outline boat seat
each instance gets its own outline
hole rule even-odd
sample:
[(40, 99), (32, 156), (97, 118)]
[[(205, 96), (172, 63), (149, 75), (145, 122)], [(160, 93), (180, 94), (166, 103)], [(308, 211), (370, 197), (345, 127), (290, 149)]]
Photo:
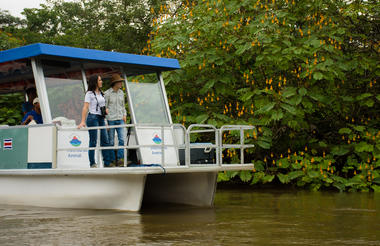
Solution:
[(76, 123), (75, 120), (68, 119), (65, 117), (57, 117), (52, 120), (53, 123), (57, 123), (59, 125), (63, 127), (76, 127)]

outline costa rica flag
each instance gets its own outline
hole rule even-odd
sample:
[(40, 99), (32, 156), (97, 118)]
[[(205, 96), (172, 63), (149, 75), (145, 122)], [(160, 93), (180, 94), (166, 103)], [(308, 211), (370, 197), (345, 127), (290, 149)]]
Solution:
[(13, 147), (13, 143), (11, 142), (13, 142), (12, 138), (8, 139), (3, 139), (3, 148), (6, 149), (12, 149)]

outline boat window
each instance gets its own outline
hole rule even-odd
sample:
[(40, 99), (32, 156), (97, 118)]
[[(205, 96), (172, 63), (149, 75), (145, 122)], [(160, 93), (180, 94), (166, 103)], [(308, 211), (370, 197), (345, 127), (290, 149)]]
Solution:
[(150, 123), (167, 124), (169, 123), (168, 114), (163, 94), (161, 88), (160, 84), (156, 76), (152, 77), (148, 77), (148, 83), (146, 76), (139, 76), (135, 77), (128, 77), (128, 84), (129, 92), (131, 96), (132, 105), (136, 119), (136, 123)]
[(103, 83), (102, 91), (104, 92), (108, 89), (110, 88), (110, 83), (112, 75), (113, 74), (117, 74), (121, 75), (120, 66), (114, 66), (102, 64), (92, 63), (89, 62), (84, 64), (84, 66), (85, 74), (88, 80), (90, 76), (94, 74), (101, 76)]
[(30, 59), (21, 59), (23, 60), (18, 60), (0, 63), (0, 94), (19, 92), (23, 92), (26, 88), (34, 86), (34, 79)]
[(59, 117), (64, 117), (70, 120), (75, 120), (76, 125), (80, 123), (84, 97), (84, 89), (82, 80), (81, 67), (80, 63), (76, 62), (72, 62), (49, 60), (43, 60), (41, 61), (43, 69), (51, 114), (53, 120)]
[[(118, 66), (105, 64), (87, 62), (87, 63), (84, 64), (85, 74), (87, 79), (89, 79), (91, 75), (95, 74), (101, 76), (103, 83), (103, 85), (101, 89), (104, 94), (109, 88), (110, 90), (111, 86), (112, 75), (117, 74), (121, 76), (122, 76), (122, 73), (120, 69), (122, 67)], [(127, 104), (127, 98), (124, 99), (126, 103), (125, 107), (127, 111), (127, 122), (130, 122), (130, 113), (128, 112), (129, 108)], [(125, 84), (123, 84), (123, 88), (122, 89), (124, 93), (125, 98), (126, 97), (125, 88)]]
[(23, 107), (23, 102), (28, 99), (25, 95), (25, 91), (29, 88), (35, 87), (34, 79), (30, 59), (22, 59), (0, 63), (0, 125), (15, 125), (20, 124), (23, 115), (22, 111)]

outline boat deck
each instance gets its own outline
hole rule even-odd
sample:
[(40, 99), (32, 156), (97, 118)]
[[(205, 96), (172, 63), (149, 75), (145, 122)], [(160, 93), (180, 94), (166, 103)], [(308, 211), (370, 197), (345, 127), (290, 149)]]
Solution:
[(227, 171), (244, 170), (253, 170), (254, 166), (253, 164), (226, 164), (221, 166), (214, 164), (202, 164), (200, 165), (195, 165), (190, 167), (186, 166), (170, 167), (153, 166), (145, 167), (123, 167), (101, 168), (72, 169), (8, 169), (0, 170), (0, 175), (67, 175), (107, 175), (105, 174), (113, 175), (117, 175), (134, 174), (138, 175), (174, 173), (188, 173), (211, 172)]

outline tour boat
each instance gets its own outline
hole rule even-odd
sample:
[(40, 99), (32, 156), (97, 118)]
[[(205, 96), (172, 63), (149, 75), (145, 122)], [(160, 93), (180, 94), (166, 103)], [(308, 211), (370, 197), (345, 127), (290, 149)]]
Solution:
[[(218, 171), (253, 170), (253, 164), (244, 162), (245, 150), (254, 146), (245, 143), (247, 131), (252, 131), (253, 126), (241, 125), (227, 125), (219, 128), (206, 124), (196, 124), (185, 127), (172, 121), (162, 73), (180, 68), (178, 60), (157, 57), (37, 43), (0, 52), (0, 94), (16, 93), (24, 97), (23, 93), (27, 88), (35, 87), (39, 99), (43, 124), (18, 125), (12, 126), (0, 125), (0, 204), (6, 204), (64, 208), (111, 209), (139, 211), (143, 203), (172, 203), (208, 207), (213, 206), (214, 196), (216, 189)], [(124, 85), (128, 110), (131, 120), (129, 124), (118, 126), (125, 128), (124, 145), (119, 147), (115, 138), (115, 146), (101, 147), (98, 139), (97, 147), (89, 148), (88, 130), (116, 127), (110, 126), (78, 129), (88, 77), (93, 74), (100, 74), (105, 82), (115, 73), (119, 74), (125, 81)], [(101, 156), (101, 149), (124, 149), (124, 165), (120, 167), (104, 167)], [(240, 151), (238, 163), (223, 163), (224, 153), (232, 149)], [(88, 149), (94, 149), (98, 168), (89, 168)], [(235, 132), (239, 140), (235, 143), (228, 143), (223, 139), (225, 134), (231, 134)], [(136, 159), (132, 160), (130, 153), (134, 151)], [(208, 136), (211, 140), (204, 141)]]

